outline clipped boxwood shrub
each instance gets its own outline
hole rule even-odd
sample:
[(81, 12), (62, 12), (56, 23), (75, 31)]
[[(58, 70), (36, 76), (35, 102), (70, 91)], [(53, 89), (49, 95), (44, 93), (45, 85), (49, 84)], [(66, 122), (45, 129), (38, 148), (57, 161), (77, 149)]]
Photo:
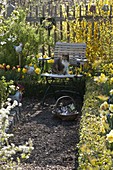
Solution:
[(101, 118), (99, 114), (99, 108), (102, 101), (101, 101), (96, 97), (101, 94), (101, 88), (95, 84), (93, 80), (91, 80), (91, 79), (86, 82), (86, 92), (84, 98), (84, 102), (82, 110), (82, 115), (80, 125), (80, 140), (78, 146), (79, 153), (78, 158), (78, 164), (79, 162), (78, 170), (101, 170), (99, 169), (105, 170), (109, 170), (113, 169), (113, 164), (112, 159), (113, 151), (109, 150), (106, 145), (106, 135), (102, 135), (100, 130), (101, 126)]

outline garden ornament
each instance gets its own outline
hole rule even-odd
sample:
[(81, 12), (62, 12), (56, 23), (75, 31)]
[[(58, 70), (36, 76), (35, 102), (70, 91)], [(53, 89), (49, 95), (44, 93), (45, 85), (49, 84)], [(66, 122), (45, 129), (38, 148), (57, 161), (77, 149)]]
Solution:
[(25, 68), (27, 69), (27, 74), (33, 74), (35, 69), (34, 68), (33, 66), (27, 66), (26, 64)]
[(20, 103), (22, 101), (22, 97), (24, 89), (24, 87), (22, 85), (18, 84), (17, 86), (17, 90), (15, 94), (14, 95), (10, 95), (9, 98), (10, 98), (14, 101), (15, 100)]
[(15, 95), (10, 96), (12, 100), (17, 100), (15, 101), (21, 102), (22, 98), (22, 92), (21, 92), (18, 90), (15, 94)]
[(20, 42), (19, 46), (14, 46), (15, 51), (19, 54), (19, 65), (21, 68), (21, 56), (22, 48), (23, 44), (21, 43)]
[(21, 53), (22, 52), (22, 48), (23, 44), (21, 43), (20, 42), (19, 46), (14, 46), (14, 50), (15, 49), (17, 53)]

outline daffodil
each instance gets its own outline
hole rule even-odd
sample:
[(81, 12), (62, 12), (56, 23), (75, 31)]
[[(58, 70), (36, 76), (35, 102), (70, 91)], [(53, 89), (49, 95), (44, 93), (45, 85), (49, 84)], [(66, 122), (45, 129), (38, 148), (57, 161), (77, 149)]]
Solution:
[(111, 62), (109, 65), (110, 68), (113, 68), (113, 64)]
[(112, 113), (113, 111), (113, 104), (110, 104), (109, 109)]
[(113, 141), (113, 131), (112, 129), (108, 135), (107, 133), (107, 139), (109, 143), (112, 143)]
[(111, 78), (110, 79), (110, 84), (113, 84), (113, 77)]
[(106, 101), (100, 105), (100, 110), (107, 110), (109, 107), (108, 103)]
[(35, 71), (36, 74), (40, 74), (41, 71), (40, 68), (36, 68)]
[(101, 74), (99, 77), (99, 82), (101, 83), (105, 83), (106, 82), (108, 78), (102, 73)]
[(113, 95), (113, 89), (110, 90), (110, 95)]

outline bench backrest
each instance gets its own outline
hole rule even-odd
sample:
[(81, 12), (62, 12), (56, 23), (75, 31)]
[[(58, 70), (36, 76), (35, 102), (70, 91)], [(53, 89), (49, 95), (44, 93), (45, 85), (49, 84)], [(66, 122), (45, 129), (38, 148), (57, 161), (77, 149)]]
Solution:
[(54, 51), (54, 57), (55, 59), (59, 57), (63, 54), (69, 54), (69, 63), (72, 65), (77, 65), (78, 61), (82, 61), (82, 60), (86, 59), (86, 44), (84, 43), (72, 43), (60, 42), (56, 42), (55, 48)]

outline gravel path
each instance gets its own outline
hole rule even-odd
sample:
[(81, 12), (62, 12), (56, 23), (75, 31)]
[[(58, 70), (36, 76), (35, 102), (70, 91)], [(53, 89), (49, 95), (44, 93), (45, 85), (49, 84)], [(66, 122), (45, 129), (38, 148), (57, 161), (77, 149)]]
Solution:
[[(76, 144), (78, 143), (79, 139), (79, 127), (80, 119), (81, 115), (79, 114), (77, 118), (73, 121), (63, 121), (54, 117), (52, 114), (51, 109), (52, 111), (51, 105), (45, 107), (41, 107), (39, 102), (38, 99), (24, 99), (23, 102), (22, 113), (22, 117), (19, 123), (15, 126), (13, 131), (14, 137), (13, 142), (17, 144), (16, 145), (20, 144), (24, 144), (30, 137), (32, 139), (34, 147), (34, 149), (30, 156), (31, 157), (22, 164), (23, 170), (72, 170), (76, 170), (78, 165), (77, 162), (77, 153)], [(79, 112), (81, 108), (81, 102), (77, 100), (77, 103), (79, 107)], [(52, 99), (49, 99), (48, 102), (52, 102)]]

